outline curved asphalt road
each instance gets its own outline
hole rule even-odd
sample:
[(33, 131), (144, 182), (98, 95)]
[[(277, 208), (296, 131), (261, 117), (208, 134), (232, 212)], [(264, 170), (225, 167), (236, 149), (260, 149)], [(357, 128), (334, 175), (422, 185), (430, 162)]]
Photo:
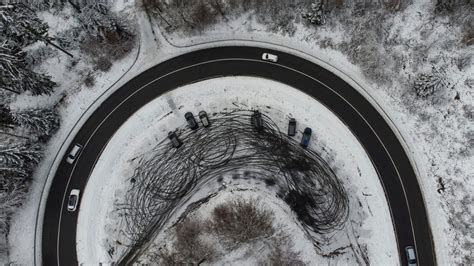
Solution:
[[(166, 92), (181, 86), (201, 80), (222, 76), (235, 75), (257, 76), (274, 80), (299, 89), (312, 96), (332, 110), (352, 131), (368, 153), (378, 173), (386, 194), (395, 228), (401, 264), (406, 264), (404, 247), (411, 244), (416, 247), (419, 264), (426, 265), (436, 265), (435, 257), (429, 224), (422, 196), (414, 170), (401, 144), (387, 123), (377, 111), (366, 99), (347, 83), (329, 71), (304, 59), (283, 52), (251, 47), (221, 47), (196, 51), (171, 59), (148, 70), (131, 80), (108, 98), (85, 123), (72, 142), (81, 144), (85, 147), (73, 166), (63, 160), (57, 170), (48, 196), (42, 231), (42, 264), (47, 265), (77, 265), (76, 244), (76, 227), (78, 212), (68, 212), (66, 208), (67, 197), (72, 189), (78, 188), (84, 191), (90, 174), (103, 149), (116, 130), (136, 111), (150, 101)], [(270, 52), (279, 55), (279, 63), (271, 63), (260, 60), (262, 52)]]

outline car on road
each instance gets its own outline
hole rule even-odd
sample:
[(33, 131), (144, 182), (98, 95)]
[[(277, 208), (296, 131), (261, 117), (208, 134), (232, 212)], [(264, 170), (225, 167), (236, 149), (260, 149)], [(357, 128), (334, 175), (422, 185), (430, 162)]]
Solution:
[(300, 145), (306, 148), (310, 145), (309, 144), (312, 132), (312, 129), (308, 127), (307, 126), (304, 130)]
[(263, 129), (263, 121), (261, 113), (258, 111), (254, 111), (254, 112), (251, 116), (251, 124), (259, 131)]
[(278, 56), (273, 54), (267, 53), (263, 53), (262, 56), (262, 60), (274, 62), (277, 62), (278, 60)]
[(209, 127), (210, 125), (210, 121), (208, 117), (206, 112), (204, 111), (200, 111), (199, 114), (198, 114), (202, 124), (203, 124), (204, 127)]
[(188, 113), (184, 113), (186, 114), (184, 115), (187, 122), (189, 126), (192, 130), (196, 130), (198, 127), (198, 125), (195, 119), (193, 114), (190, 112), (186, 112)]
[(405, 252), (407, 260), (407, 264), (410, 266), (416, 266), (417, 264), (417, 262), (415, 250), (413, 246), (406, 246), (405, 248)]
[(292, 118), (289, 120), (288, 131), (288, 136), (295, 136), (296, 134), (296, 119)]
[(67, 210), (72, 212), (76, 210), (79, 200), (80, 190), (78, 189), (72, 189), (70, 193), (67, 206)]
[(74, 146), (69, 153), (66, 159), (66, 162), (70, 164), (73, 164), (76, 159), (81, 151), (83, 147), (83, 146), (79, 144), (75, 144)]

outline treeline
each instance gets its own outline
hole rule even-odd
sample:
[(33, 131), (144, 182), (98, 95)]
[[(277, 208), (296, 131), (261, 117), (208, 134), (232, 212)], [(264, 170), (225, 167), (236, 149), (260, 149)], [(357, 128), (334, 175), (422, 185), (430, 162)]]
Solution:
[(52, 94), (57, 84), (45, 73), (37, 72), (27, 59), (27, 52), (25, 48), (37, 42), (52, 43), (53, 38), (48, 35), (48, 25), (39, 19), (35, 11), (22, 4), (0, 5), (0, 93), (1, 97), (0, 104), (0, 233), (7, 233), (9, 229), (9, 218), (15, 209), (20, 206), (27, 192), (32, 175), (42, 156), (42, 143), (46, 142), (58, 129), (60, 120), (56, 108), (52, 107), (17, 110), (11, 110), (9, 106), (15, 95), (26, 94), (34, 96)]
[[(9, 220), (14, 210), (20, 206), (26, 196), (35, 170), (43, 156), (45, 144), (59, 128), (61, 120), (58, 111), (62, 103), (61, 98), (54, 95), (59, 84), (47, 73), (38, 71), (43, 61), (62, 52), (71, 66), (66, 71), (75, 71), (74, 67), (80, 59), (87, 64), (92, 64), (94, 72), (107, 71), (112, 66), (112, 61), (123, 57), (133, 48), (135, 37), (126, 19), (111, 11), (111, 4), (106, 1), (9, 1), (0, 5), (0, 233), (9, 233)], [(68, 30), (51, 35), (48, 26), (38, 15), (39, 10), (58, 14), (64, 8), (69, 8), (75, 21)], [(21, 94), (34, 102), (37, 96), (51, 96), (52, 104), (31, 108), (27, 108), (18, 103), (12, 105)]]

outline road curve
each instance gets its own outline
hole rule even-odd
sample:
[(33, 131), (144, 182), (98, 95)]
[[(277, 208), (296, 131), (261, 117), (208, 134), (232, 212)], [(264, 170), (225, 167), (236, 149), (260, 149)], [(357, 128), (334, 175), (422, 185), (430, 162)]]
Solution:
[[(372, 105), (359, 92), (333, 73), (311, 62), (296, 56), (278, 51), (253, 47), (234, 46), (236, 47), (220, 47), (195, 51), (166, 61), (144, 72), (127, 83), (106, 99), (87, 120), (72, 141), (72, 145), (79, 143), (85, 147), (74, 165), (67, 164), (64, 159), (59, 165), (54, 177), (47, 200), (42, 230), (42, 264), (47, 265), (77, 265), (76, 242), (76, 228), (78, 212), (67, 212), (66, 207), (67, 196), (72, 189), (78, 188), (84, 191), (89, 177), (102, 151), (115, 132), (131, 115), (147, 103), (166, 92), (200, 80), (223, 76), (255, 76), (269, 79), (283, 83), (298, 89), (317, 99), (336, 114), (351, 130), (369, 155), (378, 174), (386, 195), (394, 225), (401, 264), (406, 265), (404, 246), (415, 245), (420, 265), (435, 265), (436, 261), (429, 223), (421, 191), (414, 171), (405, 150), (388, 124)], [(279, 55), (278, 63), (272, 63), (260, 60), (262, 52), (269, 52)]]

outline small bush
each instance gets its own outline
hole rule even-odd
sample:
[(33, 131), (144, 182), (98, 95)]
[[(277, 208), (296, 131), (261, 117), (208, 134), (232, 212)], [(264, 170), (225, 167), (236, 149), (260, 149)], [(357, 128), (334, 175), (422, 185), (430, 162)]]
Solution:
[(88, 74), (86, 78), (84, 79), (84, 83), (88, 88), (93, 87), (95, 83), (95, 79), (93, 75), (92, 74)]
[(302, 17), (308, 20), (311, 24), (320, 25), (324, 25), (326, 22), (326, 11), (325, 11), (323, 2), (319, 0), (318, 0), (311, 4), (311, 8), (306, 12), (302, 14)]
[(195, 26), (199, 28), (204, 28), (210, 24), (215, 21), (217, 14), (207, 3), (203, 2), (198, 2), (197, 6), (194, 9), (192, 16), (192, 22), (193, 20)]
[(157, 254), (158, 260), (164, 265), (175, 265), (190, 264), (195, 265), (203, 261), (211, 261), (216, 252), (211, 245), (202, 241), (201, 236), (205, 229), (202, 221), (193, 217), (189, 217), (184, 220), (175, 227), (176, 238), (172, 246), (174, 250), (168, 252), (162, 251)]
[(297, 258), (301, 255), (299, 253), (295, 252), (290, 249), (282, 249), (281, 247), (277, 246), (276, 246), (267, 257), (267, 261), (260, 263), (260, 265), (277, 265), (286, 266), (307, 265), (302, 261)]
[(109, 71), (112, 66), (112, 64), (110, 60), (106, 57), (101, 57), (97, 60), (96, 65), (96, 69), (104, 72)]
[(272, 225), (272, 221), (274, 218), (273, 213), (269, 210), (260, 208), (257, 204), (251, 201), (239, 200), (234, 201), (217, 206), (212, 213), (212, 221), (210, 221), (210, 229), (218, 235), (221, 235), (227, 237), (236, 242), (245, 243), (259, 237), (267, 237), (273, 234), (275, 230)]
[(446, 77), (443, 71), (434, 70), (429, 74), (422, 74), (418, 75), (418, 76), (414, 82), (414, 89), (417, 95), (421, 97), (426, 97), (432, 95), (436, 91), (442, 90), (442, 89), (447, 87), (450, 83), (446, 81)]

